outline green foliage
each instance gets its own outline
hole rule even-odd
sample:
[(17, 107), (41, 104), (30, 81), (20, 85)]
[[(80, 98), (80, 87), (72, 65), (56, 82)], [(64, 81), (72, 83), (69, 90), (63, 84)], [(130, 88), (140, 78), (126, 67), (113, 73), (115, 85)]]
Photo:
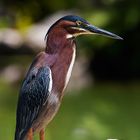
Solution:
[(3, 18), (0, 18), (0, 28), (3, 28), (8, 26), (8, 22), (7, 19)]

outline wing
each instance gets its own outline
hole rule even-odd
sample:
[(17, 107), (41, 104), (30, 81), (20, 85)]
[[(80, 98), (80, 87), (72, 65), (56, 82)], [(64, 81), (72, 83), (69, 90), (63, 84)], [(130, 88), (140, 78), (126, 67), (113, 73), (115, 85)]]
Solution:
[(31, 69), (30, 70), (25, 79), (21, 88), (21, 89), (18, 102), (17, 113), (16, 125), (15, 140), (23, 140), (29, 129), (32, 125), (34, 121), (38, 116), (39, 112), (43, 105), (47, 103), (47, 99), (50, 93), (50, 91), (52, 87), (52, 80), (51, 71), (49, 67), (42, 67), (38, 69), (37, 68)]

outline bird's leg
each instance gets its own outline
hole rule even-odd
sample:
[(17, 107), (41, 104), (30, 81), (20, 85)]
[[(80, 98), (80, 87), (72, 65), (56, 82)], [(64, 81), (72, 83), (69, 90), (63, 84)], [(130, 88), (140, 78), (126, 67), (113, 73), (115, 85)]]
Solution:
[(40, 140), (45, 140), (45, 130), (43, 129), (42, 128), (39, 134), (40, 136)]
[(27, 135), (27, 139), (29, 140), (33, 140), (33, 132), (32, 128), (30, 128)]

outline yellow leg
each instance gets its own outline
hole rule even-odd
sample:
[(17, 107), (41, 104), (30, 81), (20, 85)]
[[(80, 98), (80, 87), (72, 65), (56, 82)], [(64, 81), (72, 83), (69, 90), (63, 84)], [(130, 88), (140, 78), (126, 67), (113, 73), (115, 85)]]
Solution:
[(30, 128), (27, 135), (27, 139), (29, 140), (33, 140), (33, 132), (32, 128)]
[(40, 136), (40, 140), (45, 140), (45, 131), (46, 130), (42, 129), (39, 134)]

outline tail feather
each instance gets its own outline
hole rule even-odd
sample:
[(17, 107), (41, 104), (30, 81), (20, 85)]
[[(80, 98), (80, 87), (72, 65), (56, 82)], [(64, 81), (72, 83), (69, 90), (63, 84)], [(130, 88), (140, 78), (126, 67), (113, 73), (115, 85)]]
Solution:
[(26, 137), (27, 133), (27, 131), (24, 130), (20, 132), (16, 131), (15, 134), (15, 139), (13, 140), (26, 140), (27, 135)]

